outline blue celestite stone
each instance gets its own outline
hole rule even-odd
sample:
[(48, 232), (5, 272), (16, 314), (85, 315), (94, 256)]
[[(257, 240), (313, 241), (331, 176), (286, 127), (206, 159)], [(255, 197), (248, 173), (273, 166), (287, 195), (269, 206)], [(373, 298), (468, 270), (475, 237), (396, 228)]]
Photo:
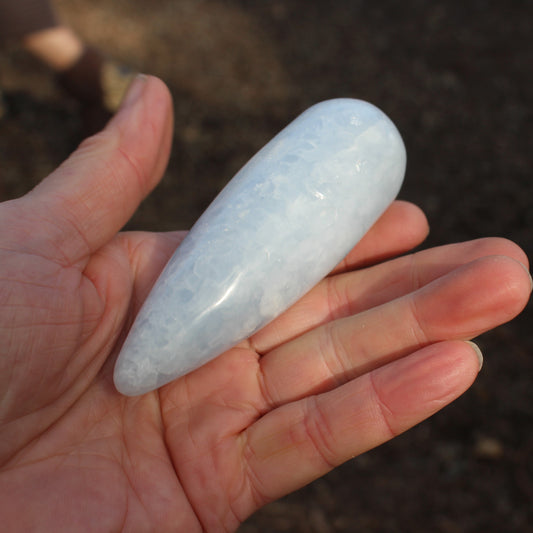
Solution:
[(248, 337), (287, 309), (333, 269), (361, 238), (395, 198), (401, 186), (405, 170), (406, 158), (403, 142), (394, 124), (377, 108), (366, 102), (350, 99), (336, 99), (320, 103), (305, 111), (255, 155), (225, 187), (199, 219), (167, 264), (139, 313), (123, 346), (116, 364), (114, 378), (117, 389), (125, 395), (139, 395), (155, 389), (197, 368)]

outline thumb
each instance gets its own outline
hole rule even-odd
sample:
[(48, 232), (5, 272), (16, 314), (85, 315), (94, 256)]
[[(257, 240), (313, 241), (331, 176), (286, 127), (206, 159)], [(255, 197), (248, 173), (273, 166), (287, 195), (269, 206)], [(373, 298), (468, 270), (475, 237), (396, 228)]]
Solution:
[(172, 103), (169, 91), (159, 79), (141, 75), (136, 78), (125, 97), (120, 109), (103, 131), (84, 141), (80, 146), (61, 166), (21, 200), (26, 207), (26, 212), (33, 220), (35, 228), (41, 228), (41, 236), (45, 235), (48, 242), (53, 241), (52, 249), (61, 250), (64, 259), (71, 264), (84, 260), (93, 252), (108, 242), (128, 220), (146, 195), (153, 189), (160, 179), (166, 167), (170, 151), (173, 125)]

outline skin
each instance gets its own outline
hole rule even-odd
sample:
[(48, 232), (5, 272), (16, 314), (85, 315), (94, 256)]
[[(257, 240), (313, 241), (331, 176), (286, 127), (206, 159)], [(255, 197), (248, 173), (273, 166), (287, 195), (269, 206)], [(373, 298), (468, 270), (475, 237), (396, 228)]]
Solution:
[(64, 26), (58, 26), (32, 33), (24, 37), (23, 44), (26, 49), (55, 71), (63, 71), (74, 65), (81, 56), (85, 48), (83, 43), (79, 37), (69, 28)]
[(187, 376), (144, 396), (129, 399), (117, 393), (112, 382), (113, 364), (127, 329), (167, 259), (183, 238), (184, 233), (151, 234), (141, 232), (117, 233), (163, 174), (170, 148), (172, 128), (171, 96), (158, 79), (142, 77), (135, 82), (119, 112), (103, 132), (85, 141), (75, 154), (26, 196), (0, 205), (0, 390), (0, 513), (5, 531), (210, 531), (234, 531), (242, 521), (261, 506), (303, 486), (343, 462), (390, 439), (428, 417), (461, 395), (475, 379), (481, 365), (475, 345), (465, 341), (514, 317), (524, 308), (532, 288), (525, 255), (515, 244), (503, 239), (484, 239), (398, 256), (422, 242), (429, 230), (423, 213), (411, 204), (396, 201), (334, 272), (287, 312), (244, 343)]

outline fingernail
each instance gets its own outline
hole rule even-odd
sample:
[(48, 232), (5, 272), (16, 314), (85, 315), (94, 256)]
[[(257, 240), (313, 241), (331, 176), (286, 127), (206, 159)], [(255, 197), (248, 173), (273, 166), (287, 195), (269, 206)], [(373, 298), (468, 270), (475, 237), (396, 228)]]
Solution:
[(131, 106), (137, 102), (143, 93), (148, 79), (146, 75), (142, 74), (138, 74), (132, 82), (129, 87), (122, 101), (118, 112)]
[(530, 291), (533, 291), (533, 279), (530, 272), (526, 266), (522, 263), (520, 261), (520, 265), (523, 267), (527, 274), (528, 274), (531, 286)]
[(472, 347), (478, 358), (479, 364), (479, 371), (482, 368), (484, 359), (481, 351), (478, 345), (473, 342), (469, 341), (466, 342)]

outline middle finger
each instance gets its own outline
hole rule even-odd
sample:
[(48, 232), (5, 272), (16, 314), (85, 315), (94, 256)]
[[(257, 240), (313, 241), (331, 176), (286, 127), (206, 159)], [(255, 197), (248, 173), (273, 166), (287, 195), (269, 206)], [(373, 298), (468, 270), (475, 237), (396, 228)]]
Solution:
[(413, 292), (386, 303), (354, 315), (329, 322), (271, 351), (260, 360), (264, 393), (271, 405), (277, 405), (334, 388), (369, 371), (413, 352), (426, 345), (443, 340), (467, 340), (510, 319), (524, 307), (525, 284), (531, 283), (521, 263), (507, 257), (493, 256), (479, 259), (460, 267)]
[(257, 352), (263, 354), (268, 352), (288, 341), (331, 321), (365, 311), (412, 292), (459, 267), (482, 257), (493, 255), (509, 256), (527, 266), (527, 257), (519, 247), (507, 239), (497, 238), (488, 238), (467, 242), (447, 245), (426, 250), (379, 264), (362, 270), (334, 275), (326, 278), (283, 314), (258, 332), (249, 341)]

